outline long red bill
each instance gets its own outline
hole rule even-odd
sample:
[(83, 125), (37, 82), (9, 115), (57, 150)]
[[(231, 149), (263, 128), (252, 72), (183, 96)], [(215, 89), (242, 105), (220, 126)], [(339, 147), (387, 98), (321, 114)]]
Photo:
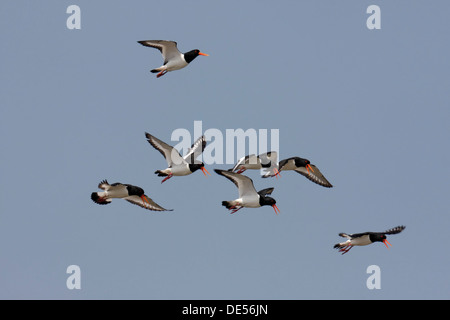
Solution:
[(278, 180), (278, 176), (282, 177), (281, 176), (281, 175), (278, 169), (276, 168), (275, 167), (273, 171), (275, 172), (275, 176)]
[(310, 164), (307, 164), (306, 166), (308, 174), (310, 169), (313, 173), (314, 171)]
[(145, 195), (142, 195), (141, 198), (143, 201), (144, 202), (148, 203), (149, 205), (149, 201)]
[(205, 56), (209, 56), (209, 54), (204, 54), (206, 53), (199, 52), (199, 55)]
[(207, 170), (205, 167), (201, 167), (201, 169), (205, 176), (207, 176), (207, 174), (211, 175)]
[[(273, 208), (276, 214), (280, 213), (280, 211), (276, 205), (275, 203), (274, 205), (272, 205)], [(278, 213), (277, 211), (278, 209)]]
[(388, 249), (389, 249), (388, 244), (392, 246), (385, 238), (383, 241), (383, 242)]

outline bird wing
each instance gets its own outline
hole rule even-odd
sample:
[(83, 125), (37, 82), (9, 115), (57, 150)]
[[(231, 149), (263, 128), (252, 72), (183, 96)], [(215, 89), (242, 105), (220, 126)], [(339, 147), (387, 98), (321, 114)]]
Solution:
[(145, 134), (147, 139), (150, 144), (164, 156), (167, 162), (169, 167), (172, 167), (173, 164), (178, 165), (184, 163), (186, 163), (177, 150), (171, 146), (153, 136), (146, 132)]
[(239, 159), (233, 168), (228, 170), (229, 171), (233, 172), (237, 170), (241, 165), (246, 164), (252, 163), (256, 164), (258, 160), (257, 156), (254, 154), (250, 154), (252, 155), (247, 155)]
[(339, 233), (339, 236), (349, 239), (353, 238), (351, 237), (353, 236), (345, 233)]
[(281, 160), (278, 164), (278, 170), (281, 171), (283, 170), (285, 166), (290, 162), (288, 161), (295, 160), (296, 157), (291, 157), (286, 159)]
[(397, 226), (397, 227), (390, 229), (382, 233), (387, 234), (397, 234), (404, 230), (407, 227), (403, 226)]
[(196, 159), (204, 150), (207, 143), (206, 140), (205, 136), (202, 136), (196, 140), (187, 153), (183, 158), (186, 162), (190, 164), (194, 164)]
[(239, 197), (241, 198), (245, 196), (249, 196), (253, 195), (257, 193), (254, 187), (253, 182), (250, 178), (244, 175), (224, 170), (215, 169), (214, 171), (220, 175), (224, 176), (235, 184), (239, 191)]
[(258, 191), (258, 194), (263, 197), (265, 197), (267, 195), (271, 195), (274, 189), (273, 186), (272, 188), (268, 188)]
[(106, 179), (104, 180), (103, 180), (99, 183), (98, 188), (102, 189), (103, 190), (108, 190), (110, 187), (110, 185)]
[(300, 174), (301, 174), (313, 182), (320, 185), (331, 189), (332, 185), (323, 175), (318, 168), (314, 165), (309, 165), (313, 168), (309, 170), (308, 169), (304, 167), (300, 167), (294, 170), (295, 171)]
[(143, 195), (145, 201), (140, 197), (136, 195), (134, 195), (123, 198), (129, 202), (149, 210), (156, 211), (174, 211), (171, 209), (169, 210), (164, 208), (160, 206), (152, 200), (152, 199), (145, 195)]
[(137, 42), (144, 46), (156, 48), (156, 49), (160, 50), (164, 60), (164, 64), (165, 64), (170, 60), (181, 55), (181, 53), (178, 49), (177, 47), (177, 43), (175, 41), (159, 40), (146, 40), (142, 41)]

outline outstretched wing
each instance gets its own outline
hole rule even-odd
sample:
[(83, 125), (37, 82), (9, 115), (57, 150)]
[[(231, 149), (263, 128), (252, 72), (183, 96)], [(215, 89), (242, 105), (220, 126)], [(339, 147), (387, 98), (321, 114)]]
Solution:
[(258, 194), (263, 197), (265, 197), (267, 195), (271, 195), (274, 189), (273, 186), (272, 188), (268, 188), (258, 191)]
[(170, 60), (180, 55), (182, 53), (178, 50), (177, 45), (178, 44), (174, 41), (160, 40), (144, 40), (142, 41), (138, 41), (141, 45), (158, 49), (161, 53), (163, 57), (164, 61), (164, 65), (165, 64)]
[(231, 181), (235, 184), (239, 191), (239, 197), (241, 198), (245, 196), (250, 196), (256, 194), (256, 191), (254, 187), (253, 182), (250, 178), (244, 175), (224, 170), (214, 169), (215, 172), (225, 177)]
[(397, 234), (403, 231), (406, 227), (404, 226), (397, 226), (397, 227), (390, 229), (382, 233), (387, 234)]
[(171, 209), (169, 210), (162, 207), (153, 201), (152, 199), (145, 195), (143, 195), (144, 200), (140, 197), (136, 195), (134, 195), (123, 198), (129, 202), (149, 210), (156, 211), (174, 211)]
[(202, 136), (196, 140), (187, 153), (183, 158), (186, 162), (190, 164), (194, 164), (196, 162), (196, 158), (203, 152), (207, 144), (206, 139), (204, 136)]
[(105, 190), (109, 189), (110, 185), (106, 179), (104, 180), (103, 180), (99, 183), (98, 188)]
[(238, 160), (234, 167), (228, 170), (229, 172), (233, 172), (237, 171), (240, 166), (246, 164), (257, 164), (258, 162), (258, 157), (254, 154), (250, 154), (252, 155), (247, 155), (243, 157)]
[(310, 168), (308, 171), (308, 169), (304, 167), (300, 167), (296, 169), (295, 168), (295, 172), (299, 173), (307, 178), (313, 182), (320, 185), (324, 187), (330, 188), (334, 186), (329, 182), (315, 165), (310, 165), (309, 164)]
[(351, 235), (344, 233), (339, 233), (339, 236), (349, 239), (353, 238), (352, 237)]
[(184, 163), (185, 163), (185, 161), (181, 156), (177, 150), (171, 146), (160, 140), (146, 132), (145, 134), (147, 139), (150, 144), (164, 156), (167, 162), (169, 167), (172, 167), (173, 164), (178, 165)]

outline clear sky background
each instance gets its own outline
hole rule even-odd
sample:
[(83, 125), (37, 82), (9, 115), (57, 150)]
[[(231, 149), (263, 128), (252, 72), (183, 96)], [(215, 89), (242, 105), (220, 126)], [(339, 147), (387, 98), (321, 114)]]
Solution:
[[(0, 299), (450, 299), (449, 211), (450, 163), (450, 84), (449, 1), (140, 1), (77, 1), (0, 1), (1, 110), (0, 119), (1, 175), (0, 210)], [(202, 120), (203, 129), (280, 129), (280, 158), (298, 156), (310, 159), (335, 187), (327, 190), (294, 172), (285, 172), (280, 179), (260, 179), (258, 171), (246, 171), (258, 190), (271, 187), (281, 213), (276, 216), (272, 208), (243, 209), (231, 216), (220, 202), (237, 198), (237, 190), (231, 182), (213, 172), (213, 168), (229, 168), (232, 164), (215, 164), (206, 166), (213, 176), (205, 178), (200, 171), (186, 177), (175, 177), (162, 184), (153, 171), (167, 167), (164, 158), (144, 139), (146, 131), (169, 143), (173, 130), (183, 127), (193, 133), (194, 120)], [(102, 180), (140, 185), (153, 200), (174, 212), (154, 213), (119, 199), (104, 207), (91, 202), (90, 195)], [(186, 68), (158, 79), (148, 71), (163, 64), (158, 50), (141, 46), (136, 41), (148, 39), (176, 40), (182, 52), (197, 48), (211, 56), (197, 58)], [(332, 249), (341, 232), (383, 231), (399, 225), (407, 225), (403, 233), (387, 238), (393, 246), (388, 251), (382, 243), (354, 248), (345, 256)], [(74, 4), (81, 7), (81, 31), (66, 28), (67, 6)], [(381, 30), (368, 30), (366, 8), (373, 3), (381, 7)], [(68, 265), (81, 267), (81, 290), (69, 290), (66, 285)], [(381, 289), (367, 289), (368, 266), (377, 264), (381, 271)]]

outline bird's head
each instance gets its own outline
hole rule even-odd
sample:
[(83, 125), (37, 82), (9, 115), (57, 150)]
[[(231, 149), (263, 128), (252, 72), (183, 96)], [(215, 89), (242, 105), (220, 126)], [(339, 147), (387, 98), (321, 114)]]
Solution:
[(201, 163), (199, 163), (189, 164), (189, 169), (190, 167), (191, 172), (194, 172), (200, 169), (204, 174), (205, 176), (210, 175), (210, 174), (205, 167), (203, 162)]
[(271, 197), (267, 196), (263, 197), (260, 197), (260, 205), (262, 206), (267, 205), (272, 206), (276, 214), (278, 214), (280, 211), (276, 205), (276, 200)]
[(304, 167), (305, 166), (306, 167), (308, 174), (310, 170), (313, 172), (314, 172), (314, 170), (311, 165), (310, 161), (306, 159), (304, 159), (305, 163)]
[(374, 242), (383, 242), (388, 249), (389, 249), (389, 245), (393, 246), (387, 241), (387, 238), (385, 234), (375, 234), (374, 236), (373, 234), (373, 239), (370, 239)]
[(187, 63), (189, 63), (194, 60), (194, 59), (200, 55), (205, 56), (209, 56), (208, 54), (204, 53), (197, 49), (196, 49), (188, 52), (184, 53), (184, 58)]

